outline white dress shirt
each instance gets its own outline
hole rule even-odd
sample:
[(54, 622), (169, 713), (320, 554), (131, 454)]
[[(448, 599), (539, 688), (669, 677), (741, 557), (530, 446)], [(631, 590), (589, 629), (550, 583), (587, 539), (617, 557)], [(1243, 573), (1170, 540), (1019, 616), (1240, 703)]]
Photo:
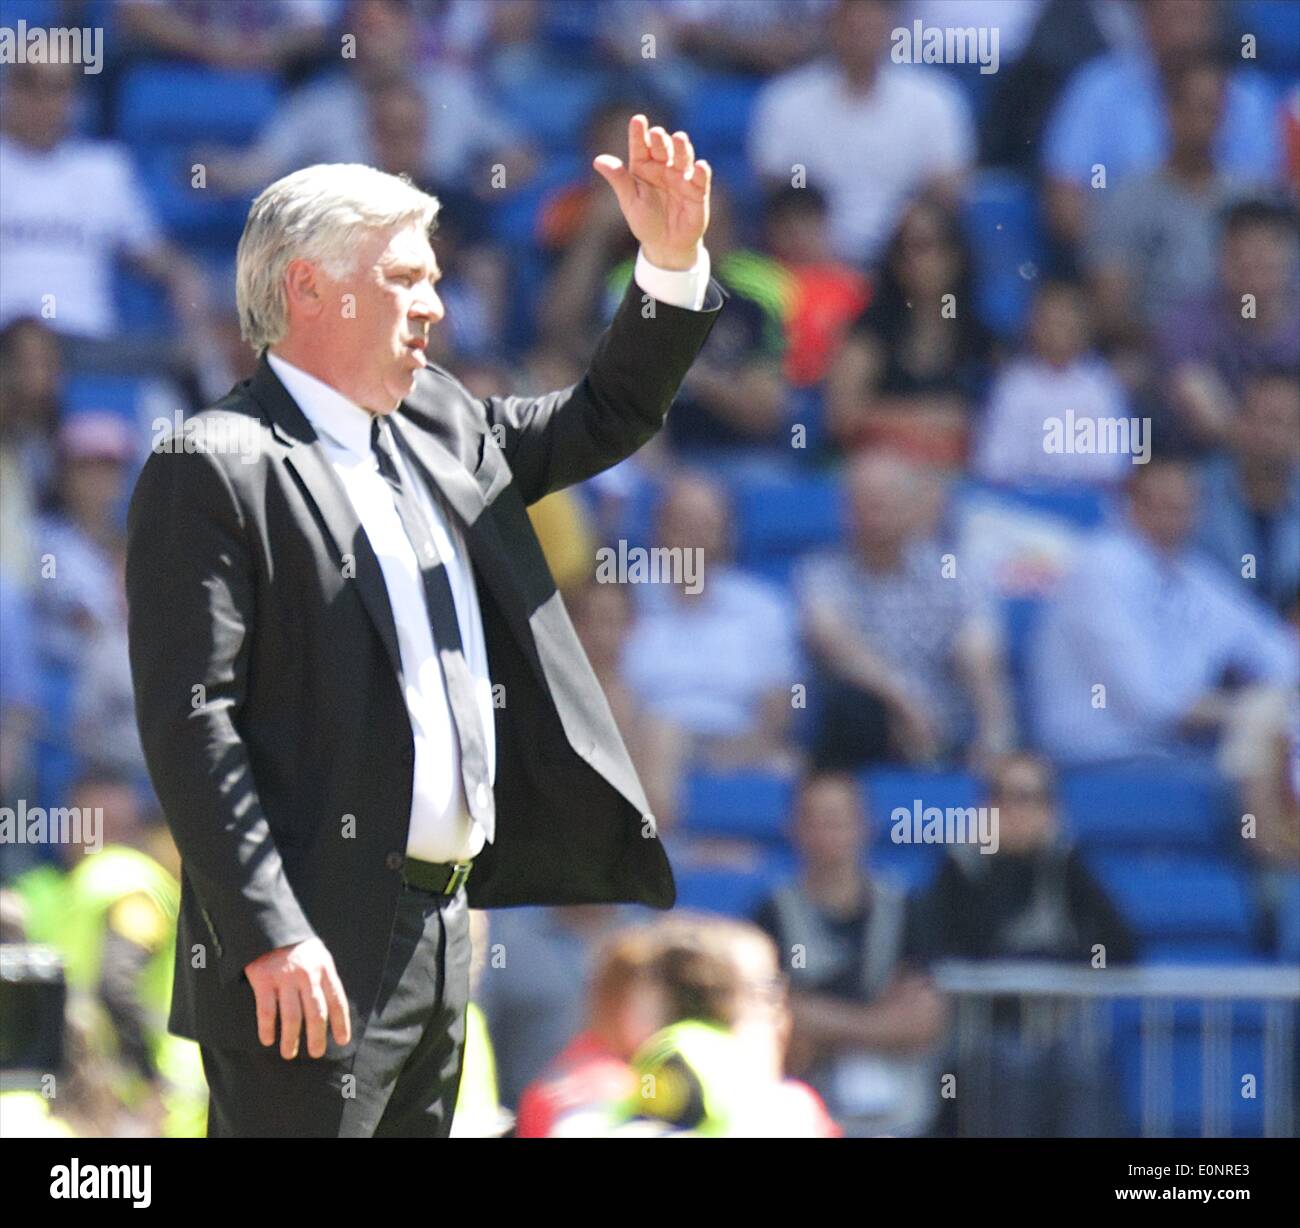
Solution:
[[(412, 801), (406, 851), (409, 856), (438, 864), (470, 860), (482, 849), (486, 834), (469, 816), (462, 779), (459, 746), (442, 669), (435, 645), (417, 558), (399, 518), (392, 491), (380, 473), (370, 443), (372, 415), (323, 382), (270, 351), (267, 362), (315, 430), (379, 562), (395, 624), (414, 745)], [(449, 521), (422, 481), (396, 452), (401, 481), (414, 492), (432, 528), (436, 547), (447, 568), (466, 660), (473, 677), (491, 780), (495, 781), (495, 727), (486, 645), (471, 561), (459, 526)], [(710, 264), (707, 251), (701, 247), (701, 259), (688, 271), (658, 269), (638, 254), (635, 277), (641, 289), (667, 305), (700, 310), (707, 290)]]

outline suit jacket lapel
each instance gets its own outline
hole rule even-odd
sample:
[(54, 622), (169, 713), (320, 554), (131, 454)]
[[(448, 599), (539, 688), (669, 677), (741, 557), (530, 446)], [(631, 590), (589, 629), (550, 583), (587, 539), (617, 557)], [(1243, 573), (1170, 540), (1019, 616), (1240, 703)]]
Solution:
[(405, 402), (391, 424), (423, 471), (426, 480), (439, 491), (459, 519), (473, 565), (490, 589), (540, 680), (547, 683), (529, 624), (530, 614), (512, 570), (512, 560), (475, 478), (434, 433), (434, 423), (426, 412), (417, 410)]
[(354, 580), (363, 603), (383, 643), (400, 683), (403, 676), (397, 633), (380, 565), (342, 484), (329, 461), (312, 426), (262, 356), (249, 388), (271, 419), (275, 435), (286, 449), (283, 459), (305, 489), (323, 521), (342, 568), (345, 555), (351, 555), (355, 562)]

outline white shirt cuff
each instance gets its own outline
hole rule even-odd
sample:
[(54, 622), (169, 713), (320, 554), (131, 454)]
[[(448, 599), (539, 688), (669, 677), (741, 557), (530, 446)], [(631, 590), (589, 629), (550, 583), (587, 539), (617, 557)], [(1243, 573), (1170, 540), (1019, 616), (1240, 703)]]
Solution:
[(634, 279), (639, 287), (653, 298), (668, 305), (695, 311), (700, 311), (704, 303), (711, 274), (711, 262), (708, 250), (701, 244), (699, 257), (693, 267), (687, 270), (666, 270), (653, 265), (639, 248), (634, 271)]

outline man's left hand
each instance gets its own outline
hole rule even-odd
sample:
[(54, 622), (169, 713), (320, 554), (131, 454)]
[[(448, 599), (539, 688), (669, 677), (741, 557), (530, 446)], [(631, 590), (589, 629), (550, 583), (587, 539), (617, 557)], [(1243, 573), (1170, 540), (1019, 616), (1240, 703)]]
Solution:
[(689, 270), (697, 261), (708, 220), (712, 169), (706, 161), (695, 159), (692, 143), (683, 130), (670, 135), (661, 127), (650, 127), (644, 114), (633, 115), (628, 128), (629, 147), (627, 164), (612, 155), (596, 156), (592, 166), (612, 187), (629, 228), (640, 243), (646, 259), (660, 269)]

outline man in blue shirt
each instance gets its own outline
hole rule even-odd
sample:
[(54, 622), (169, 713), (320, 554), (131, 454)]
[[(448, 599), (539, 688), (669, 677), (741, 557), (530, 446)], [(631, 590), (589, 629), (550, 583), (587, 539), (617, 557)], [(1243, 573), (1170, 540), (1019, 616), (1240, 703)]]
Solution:
[(1296, 643), (1277, 616), (1242, 592), (1208, 560), (1189, 548), (1198, 496), (1193, 471), (1186, 461), (1158, 459), (1136, 469), (1130, 484), (1126, 523), (1116, 531), (1103, 532), (1084, 546), (1044, 614), (1031, 653), (1031, 675), (1040, 745), (1053, 758), (1066, 763), (1093, 763), (1137, 756), (1206, 753), (1216, 741), (1223, 750), (1239, 741), (1241, 720), (1257, 707), (1247, 701), (1258, 689), (1295, 687), (1298, 675)]
[[(1169, 138), (1165, 99), (1165, 78), (1181, 60), (1214, 50), (1222, 6), (1207, 0), (1149, 0), (1142, 8), (1146, 46), (1103, 54), (1083, 66), (1069, 81), (1043, 133), (1042, 166), (1048, 185), (1048, 210), (1057, 235), (1072, 244), (1084, 235), (1091, 202), (1099, 203), (1094, 167), (1104, 167), (1107, 189), (1135, 173), (1153, 170), (1167, 158)], [(1239, 67), (1227, 78), (1222, 118), (1215, 144), (1217, 171), (1244, 182), (1272, 182), (1278, 175), (1281, 150), (1280, 120), (1271, 89), (1261, 75)]]

